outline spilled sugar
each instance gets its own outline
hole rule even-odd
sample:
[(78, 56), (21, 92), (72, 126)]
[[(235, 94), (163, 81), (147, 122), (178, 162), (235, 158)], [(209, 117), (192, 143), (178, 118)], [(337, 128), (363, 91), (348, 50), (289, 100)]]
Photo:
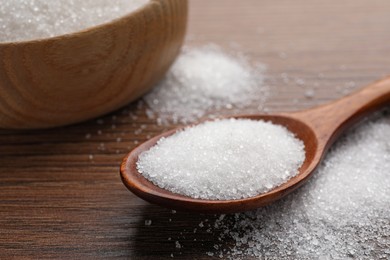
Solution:
[(243, 119), (226, 119), (208, 122), (186, 129), (166, 138), (160, 139), (156, 145), (140, 155), (137, 164), (138, 171), (155, 184), (160, 187), (176, 193), (196, 198), (218, 200), (239, 199), (253, 196), (268, 191), (285, 182), (296, 174), (305, 157), (304, 144), (285, 128), (268, 122)]
[(149, 106), (148, 117), (157, 117), (158, 122), (165, 124), (172, 123), (186, 123), (193, 122), (211, 112), (218, 111), (224, 109), (242, 108), (247, 107), (255, 102), (259, 107), (263, 104), (267, 96), (268, 91), (264, 83), (264, 65), (251, 66), (248, 62), (242, 55), (238, 54), (234, 56), (226, 54), (219, 47), (212, 45), (208, 45), (195, 49), (185, 48), (163, 80), (147, 95), (143, 98)]
[[(282, 258), (301, 259), (389, 259), (390, 253), (390, 140), (390, 115), (372, 122), (367, 122), (347, 134), (343, 139), (339, 141), (307, 185), (285, 199), (270, 206), (253, 211), (234, 215), (222, 215), (214, 224), (215, 228), (221, 231), (221, 241), (233, 239), (235, 245), (227, 250), (218, 250), (214, 253), (226, 258), (239, 259), (245, 259), (249, 256), (255, 256), (264, 259), (278, 259)], [(218, 249), (227, 245), (217, 244)]]
[(22, 41), (57, 36), (81, 30), (86, 28), (104, 23), (125, 15), (146, 4), (149, 0), (85, 0), (81, 1), (75, 0), (12, 0), (10, 1), (3, 1), (0, 5), (0, 42)]

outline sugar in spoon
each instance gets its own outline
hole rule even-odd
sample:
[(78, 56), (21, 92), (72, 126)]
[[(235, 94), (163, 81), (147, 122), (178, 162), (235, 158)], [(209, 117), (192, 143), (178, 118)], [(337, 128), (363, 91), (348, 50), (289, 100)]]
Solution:
[(390, 104), (390, 77), (381, 80), (373, 83), (352, 94), (327, 104), (318, 106), (311, 109), (287, 113), (229, 116), (228, 118), (242, 118), (268, 121), (285, 127), (304, 142), (306, 157), (297, 175), (281, 185), (267, 192), (249, 198), (233, 200), (214, 200), (196, 199), (171, 192), (156, 186), (145, 178), (137, 171), (136, 163), (140, 154), (155, 145), (160, 138), (170, 136), (181, 128), (171, 130), (150, 139), (132, 150), (124, 159), (121, 165), (120, 171), (122, 179), (127, 188), (138, 196), (149, 202), (173, 209), (209, 213), (228, 213), (252, 210), (271, 203), (289, 194), (307, 181), (318, 166), (329, 148), (342, 133), (369, 114)]

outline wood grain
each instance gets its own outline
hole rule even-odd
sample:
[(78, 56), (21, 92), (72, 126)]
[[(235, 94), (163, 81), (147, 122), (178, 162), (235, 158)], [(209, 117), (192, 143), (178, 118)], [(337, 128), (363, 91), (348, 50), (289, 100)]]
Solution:
[[(0, 130), (0, 259), (42, 258), (70, 259), (103, 259), (115, 257), (126, 259), (169, 259), (172, 252), (176, 259), (211, 259), (204, 253), (211, 250), (219, 231), (208, 232), (197, 225), (207, 218), (210, 222), (216, 217), (187, 213), (172, 214), (169, 210), (148, 204), (132, 195), (121, 182), (119, 174), (119, 165), (124, 155), (139, 143), (166, 130), (164, 127), (156, 126), (155, 121), (146, 118), (143, 107), (132, 104), (122, 109), (103, 117), (101, 121), (94, 120), (63, 128), (34, 131)], [(275, 1), (269, 0), (242, 0), (239, 5), (236, 0), (191, 0), (187, 44), (200, 45), (212, 42), (228, 48), (238, 48), (250, 57), (253, 62), (262, 62), (268, 65), (268, 82), (273, 93), (266, 105), (269, 111), (292, 111), (310, 107), (338, 98), (355, 89), (387, 75), (390, 71), (390, 2), (385, 0), (318, 0)], [(309, 89), (314, 90), (314, 98), (306, 98), (304, 94)], [(174, 248), (176, 239), (184, 246), (180, 249)], [(152, 220), (152, 226), (144, 226), (145, 219)], [(231, 241), (226, 241), (227, 248)]]
[(48, 39), (14, 43), (0, 43), (0, 90), (2, 94), (0, 98), (0, 128), (43, 128), (70, 124), (105, 114), (125, 105), (139, 97), (150, 89), (156, 81), (162, 77), (177, 55), (183, 41), (186, 27), (187, 11), (187, 1), (173, 0), (153, 0), (134, 12), (114, 21), (84, 31)]

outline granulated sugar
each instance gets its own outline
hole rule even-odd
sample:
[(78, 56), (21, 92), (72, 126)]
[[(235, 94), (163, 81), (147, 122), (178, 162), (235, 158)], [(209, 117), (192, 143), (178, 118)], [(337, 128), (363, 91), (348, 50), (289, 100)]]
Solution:
[(253, 196), (266, 192), (283, 183), (297, 174), (299, 168), (305, 158), (304, 146), (302, 142), (296, 138), (284, 127), (267, 122), (244, 119), (224, 119), (205, 123), (186, 129), (166, 138), (162, 138), (155, 146), (140, 155), (137, 164), (138, 171), (155, 184), (172, 192), (196, 198), (218, 200), (239, 199)]
[(222, 231), (221, 240), (233, 238), (235, 245), (228, 250), (216, 252), (224, 257), (237, 259), (252, 256), (256, 256), (262, 259), (278, 259), (282, 258), (305, 259), (389, 259), (390, 251), (390, 119), (388, 115), (382, 119), (366, 123), (355, 130), (350, 132), (341, 140), (337, 144), (327, 157), (325, 161), (307, 185), (285, 199), (270, 206), (250, 212), (226, 216), (222, 215), (214, 226)]
[(186, 48), (176, 61), (165, 77), (144, 99), (150, 108), (148, 112), (149, 117), (157, 117), (159, 123), (168, 124), (169, 122), (178, 123), (176, 122), (185, 123), (193, 122), (211, 112), (218, 111), (223, 109), (244, 108), (256, 101), (256, 106), (261, 106), (264, 102), (267, 96), (267, 89), (264, 85), (264, 65), (251, 66), (245, 58), (239, 54), (233, 56), (225, 53), (213, 44), (195, 49)]
[(81, 1), (77, 0), (10, 0), (8, 1), (2, 1), (0, 5), (0, 42), (22, 41), (56, 36), (81, 30), (93, 26), (107, 22), (133, 11), (148, 2), (148, 0), (85, 0)]

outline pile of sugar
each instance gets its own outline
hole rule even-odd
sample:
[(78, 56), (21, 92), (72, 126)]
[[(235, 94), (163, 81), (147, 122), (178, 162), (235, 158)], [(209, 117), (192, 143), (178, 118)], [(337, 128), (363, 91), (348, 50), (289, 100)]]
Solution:
[(141, 154), (137, 163), (138, 171), (155, 184), (160, 187), (176, 193), (196, 198), (218, 200), (239, 199), (254, 196), (266, 192), (283, 183), (297, 174), (298, 170), (305, 158), (304, 146), (302, 141), (298, 140), (295, 136), (284, 127), (267, 122), (245, 119), (226, 119), (222, 120), (211, 121), (180, 131), (169, 137), (160, 139), (155, 146)]
[(0, 5), (0, 42), (24, 41), (56, 36), (78, 31), (113, 20), (135, 10), (148, 2), (148, 0), (48, 0), (4, 0)]
[(176, 123), (186, 123), (193, 122), (211, 112), (219, 111), (225, 109), (242, 108), (247, 107), (255, 102), (257, 106), (261, 107), (267, 96), (267, 89), (264, 83), (264, 65), (251, 66), (247, 60), (240, 54), (232, 56), (225, 53), (219, 48), (213, 45), (209, 45), (194, 49), (185, 48), (165, 77), (144, 99), (150, 108), (148, 112), (149, 117), (156, 117), (159, 123), (167, 124), (171, 122)]
[[(327, 157), (325, 161), (307, 185), (285, 199), (270, 206), (250, 212), (232, 215), (223, 215), (215, 222), (215, 229), (221, 231), (220, 239), (229, 241), (232, 237), (234, 247), (217, 252), (208, 253), (236, 259), (254, 256), (264, 259), (278, 259), (282, 258), (305, 259), (388, 259), (390, 255), (390, 123), (390, 115), (373, 122), (369, 122), (350, 132), (341, 140), (337, 144)], [(220, 248), (227, 245), (219, 244), (215, 248)]]

